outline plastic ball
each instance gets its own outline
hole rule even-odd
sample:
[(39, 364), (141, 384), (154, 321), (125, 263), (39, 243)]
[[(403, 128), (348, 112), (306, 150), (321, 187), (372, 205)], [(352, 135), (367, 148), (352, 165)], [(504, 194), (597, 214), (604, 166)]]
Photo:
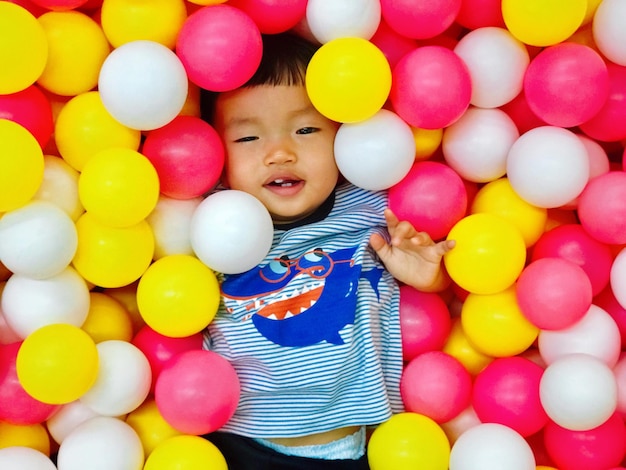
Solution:
[(529, 203), (539, 207), (550, 208), (562, 206), (581, 194), (589, 179), (589, 161), (585, 146), (572, 131), (563, 128), (552, 126), (543, 126), (531, 130), (525, 133), (514, 143), (509, 152), (507, 160), (507, 176), (513, 188), (518, 195)]
[(530, 61), (529, 54), (524, 44), (514, 37), (508, 30), (498, 27), (483, 27), (471, 31), (460, 39), (458, 43), (454, 48), (454, 52), (462, 59), (469, 71), (472, 85), (471, 104), (481, 108), (496, 108), (510, 102), (522, 91), (524, 76)]
[(142, 152), (154, 166), (158, 174), (160, 183), (160, 192), (166, 196), (178, 199), (188, 199), (202, 195), (215, 186), (223, 170), (225, 157), (223, 144), (214, 128), (206, 122), (196, 116), (177, 116), (174, 120), (162, 127), (149, 132), (142, 147)]
[[(190, 242), (197, 257), (214, 271), (229, 274), (245, 272), (260, 263), (268, 253), (273, 240), (273, 224), (269, 213), (259, 200), (244, 192), (237, 190), (226, 190), (210, 195), (200, 203), (192, 217), (190, 231)], [(252, 238), (249, 234), (256, 234)]]
[(502, 0), (502, 12), (505, 24), (509, 31), (520, 40), (526, 44), (539, 47), (552, 45), (564, 41), (575, 32), (582, 23), (587, 10), (587, 0)]
[(493, 181), (505, 175), (506, 171), (506, 161), (509, 150), (520, 134), (513, 120), (503, 111), (499, 109), (487, 109), (471, 107), (457, 120), (443, 131), (442, 146), (443, 155), (446, 162), (453, 169), (465, 180), (481, 183)]
[(576, 431), (585, 431), (598, 427), (607, 421), (615, 412), (617, 405), (617, 386), (616, 379), (610, 367), (599, 359), (590, 355), (573, 353), (563, 356), (547, 366), (541, 379), (540, 386), (540, 397), (544, 408), (550, 419), (563, 428)]
[(342, 37), (327, 42), (316, 51), (308, 66), (305, 81), (307, 91), (312, 103), (320, 113), (332, 120), (344, 123), (352, 123), (366, 120), (375, 115), (382, 107), (388, 98), (391, 87), (392, 76), (390, 66), (381, 50), (367, 40), (359, 37)]
[(108, 40), (114, 48), (136, 40), (149, 40), (162, 44), (170, 49), (174, 49), (177, 36), (187, 17), (187, 12), (184, 0), (155, 0), (148, 2), (137, 0), (106, 0), (101, 7), (101, 19), (102, 29)]
[(453, 23), (461, 7), (461, 0), (439, 0), (423, 3), (416, 4), (410, 0), (382, 0), (381, 3), (383, 17), (393, 29), (403, 36), (416, 39), (425, 39), (432, 38), (446, 31)]
[(61, 156), (72, 168), (81, 172), (85, 164), (92, 156), (103, 150), (111, 148), (123, 148), (137, 151), (139, 149), (141, 134), (139, 130), (132, 129), (114, 119), (104, 106), (99, 92), (93, 91), (78, 95), (70, 99), (60, 111), (57, 117), (55, 129), (55, 141)]
[(601, 308), (592, 304), (582, 318), (569, 327), (558, 330), (542, 330), (539, 334), (538, 343), (540, 355), (547, 365), (567, 355), (580, 353), (592, 356), (604, 362), (608, 367), (612, 367), (617, 363), (621, 350), (621, 336), (617, 325), (611, 316)]
[(494, 358), (480, 351), (470, 340), (464, 330), (460, 317), (455, 317), (452, 322), (452, 326), (450, 334), (442, 350), (443, 351), (459, 360), (470, 373), (473, 377), (486, 367)]
[(597, 3), (595, 12), (593, 16), (593, 39), (597, 48), (601, 51), (602, 55), (611, 62), (622, 66), (626, 65), (626, 49), (624, 45), (626, 38), (624, 30), (621, 26), (619, 19), (626, 15), (625, 5), (618, 0), (607, 0)]
[(469, 107), (472, 91), (471, 78), (468, 68), (459, 56), (449, 49), (442, 46), (423, 46), (408, 53), (397, 63), (393, 70), (393, 81), (389, 96), (394, 111), (411, 126), (428, 129), (437, 129), (447, 127), (459, 119)]
[[(183, 64), (174, 52), (160, 43), (146, 40), (138, 40), (126, 43), (113, 50), (107, 57), (100, 70), (98, 81), (98, 89), (103, 103), (108, 112), (118, 121), (128, 127), (141, 130), (152, 130), (167, 124), (179, 114), (186, 100), (188, 91), (188, 81)], [(153, 78), (159, 76), (159, 81)]]
[(160, 413), (153, 397), (148, 397), (140, 406), (127, 415), (125, 422), (130, 425), (139, 437), (142, 443), (145, 455), (148, 457), (157, 446), (169, 438), (182, 434), (167, 423)]
[(37, 279), (42, 279), (56, 275), (65, 269), (71, 262), (77, 247), (77, 235), (75, 226), (72, 220), (62, 209), (51, 203), (43, 201), (32, 201), (26, 205), (8, 212), (0, 220), (0, 259), (4, 265), (14, 273)]
[(84, 278), (95, 285), (106, 288), (112, 288), (126, 286), (140, 278), (152, 261), (154, 250), (154, 237), (148, 223), (144, 220), (132, 226), (120, 228), (102, 225), (91, 213), (85, 212), (76, 223), (78, 238), (78, 247), (72, 264)]
[(37, 141), (29, 131), (19, 124), (10, 120), (0, 119), (0, 186), (3, 190), (0, 194), (0, 212), (6, 212), (26, 204), (34, 195), (38, 189), (43, 179), (44, 163), (42, 150)]
[(184, 66), (190, 81), (207, 90), (221, 92), (231, 90), (239, 87), (246, 83), (253, 75), (260, 63), (262, 52), (262, 42), (259, 28), (245, 12), (230, 5), (216, 5), (209, 8), (201, 8), (188, 16), (179, 33), (176, 45), (176, 52)]
[(87, 317), (81, 327), (85, 331), (90, 335), (96, 344), (109, 340), (131, 341), (133, 334), (133, 327), (132, 320), (129, 313), (123, 305), (123, 304), (111, 296), (102, 292), (90, 291), (90, 304)]
[(390, 65), (392, 69), (403, 56), (416, 48), (418, 44), (416, 40), (403, 36), (390, 27), (384, 19), (381, 19), (377, 29), (370, 41), (382, 51)]
[(594, 304), (606, 311), (615, 321), (621, 334), (621, 343), (625, 345), (626, 339), (626, 310), (617, 300), (609, 284), (604, 290), (594, 297)]
[(369, 465), (372, 470), (393, 470), (401, 468), (419, 468), (425, 470), (433, 470), (446, 468), (450, 455), (450, 445), (446, 436), (441, 428), (434, 420), (418, 413), (404, 412), (394, 415), (375, 429), (369, 441), (367, 453)]
[(526, 259), (526, 246), (520, 231), (509, 221), (497, 215), (488, 213), (477, 213), (465, 217), (455, 224), (450, 231), (447, 238), (457, 241), (454, 249), (444, 255), (444, 264), (452, 280), (465, 290), (478, 294), (492, 294), (503, 291), (514, 284), (524, 267)]
[(471, 399), (472, 383), (471, 375), (457, 359), (443, 351), (430, 351), (421, 354), (414, 358), (405, 366), (400, 384), (400, 391), (406, 411), (422, 414), (440, 423), (446, 422), (455, 417), (469, 405)]
[(432, 161), (415, 162), (405, 177), (389, 189), (389, 207), (399, 219), (408, 221), (419, 231), (426, 231), (434, 241), (445, 237), (453, 226), (457, 223), (466, 215), (467, 205), (467, 193), (461, 177), (452, 169), (443, 163)]
[(308, 27), (315, 38), (322, 44), (341, 37), (358, 37), (368, 40), (374, 35), (381, 21), (381, 6), (379, 0), (353, 0), (329, 4), (323, 0), (309, 0), (306, 4), (306, 19)]
[(624, 308), (626, 308), (626, 248), (622, 248), (618, 253), (611, 267), (610, 274), (610, 287), (618, 303)]
[(50, 440), (45, 428), (44, 424), (40, 423), (25, 425), (17, 425), (2, 421), (0, 421), (0, 449), (14, 447), (27, 447), (38, 451), (49, 457), (51, 448)]
[(524, 75), (524, 89), (526, 98), (530, 107), (536, 115), (550, 125), (562, 127), (574, 127), (587, 121), (597, 114), (605, 103), (609, 93), (609, 74), (603, 59), (593, 48), (584, 45), (572, 43), (563, 43), (546, 48), (533, 58)]
[(87, 15), (77, 11), (51, 11), (41, 15), (38, 19), (46, 34), (48, 45), (48, 59), (45, 67), (37, 82), (40, 86), (57, 95), (66, 96), (74, 96), (91, 90), (97, 86), (100, 69), (110, 52), (110, 46), (99, 24)]
[(373, 116), (367, 120), (356, 123), (345, 123), (340, 126), (335, 137), (334, 146), (335, 160), (342, 175), (349, 181), (355, 185), (370, 190), (378, 190), (387, 189), (399, 182), (406, 176), (415, 160), (415, 143), (412, 130), (401, 118), (391, 111), (382, 109)]
[(626, 413), (626, 360), (624, 355), (622, 355), (617, 363), (613, 368), (618, 388), (617, 411), (623, 418)]
[(131, 149), (115, 148), (103, 150), (92, 156), (83, 168), (78, 181), (79, 198), (86, 210), (100, 222), (105, 225), (113, 227), (127, 227), (137, 224), (146, 218), (155, 207), (159, 196), (159, 178), (157, 172), (151, 162), (143, 155)]
[(216, 446), (204, 438), (198, 436), (182, 435), (170, 437), (158, 445), (148, 457), (145, 463), (144, 470), (162, 470), (170, 468), (178, 468), (181, 470), (191, 470), (197, 468), (204, 468), (208, 470), (227, 470), (228, 466), (224, 457)]
[(21, 6), (10, 2), (2, 2), (0, 6), (0, 61), (5, 71), (0, 79), (0, 94), (16, 93), (25, 89), (34, 83), (42, 73), (48, 60), (48, 45), (45, 33), (41, 25), (29, 11)]
[(61, 444), (66, 437), (77, 427), (81, 424), (94, 417), (99, 416), (95, 411), (78, 399), (69, 403), (60, 406), (57, 412), (52, 415), (46, 422), (46, 427), (50, 435), (57, 444)]
[(10, 120), (19, 124), (29, 131), (36, 139), (42, 149), (46, 147), (54, 130), (54, 126), (52, 108), (49, 100), (40, 88), (36, 85), (32, 85), (16, 93), (0, 95), (0, 118)]
[(483, 423), (469, 429), (460, 436), (452, 447), (449, 465), (450, 470), (471, 470), (475, 469), (488, 470), (499, 470), (505, 468), (509, 470), (535, 470), (535, 459), (531, 448), (521, 435), (509, 427), (496, 423)]
[(74, 9), (79, 7), (85, 4), (89, 0), (29, 0), (33, 3), (43, 8), (55, 11), (66, 11)]
[(13, 446), (0, 449), (0, 467), (5, 468), (18, 468), (21, 470), (55, 470), (57, 468), (47, 455), (35, 449), (23, 446)]
[(36, 399), (45, 403), (54, 404), (65, 404), (77, 399), (90, 389), (98, 375), (98, 355), (95, 343), (85, 332), (73, 325), (57, 323), (41, 327), (29, 335), (23, 342), (18, 352), (16, 363), (17, 375), (26, 392)]
[(472, 405), (481, 422), (485, 423), (489, 422), (502, 424), (509, 427), (525, 437), (537, 433), (546, 425), (548, 418), (541, 403), (539, 393), (539, 385), (544, 369), (530, 360), (519, 356), (511, 357), (497, 358), (483, 369), (476, 377), (474, 381), (472, 399)]
[(537, 327), (544, 330), (558, 330), (569, 327), (578, 321), (587, 313), (592, 301), (592, 288), (590, 280), (583, 269), (573, 262), (560, 258), (542, 258), (534, 261), (527, 265), (520, 275), (517, 284), (517, 294), (519, 307), (526, 318)]
[(230, 0), (228, 4), (240, 9), (250, 16), (258, 27), (261, 33), (268, 34), (275, 34), (289, 30), (298, 25), (301, 20), (305, 17), (307, 6), (307, 0), (284, 0), (280, 2), (276, 2), (273, 0)]
[(64, 439), (59, 448), (57, 460), (58, 467), (65, 470), (81, 470), (87, 468), (91, 468), (95, 470), (115, 469), (132, 470), (141, 470), (144, 463), (144, 453), (140, 439), (131, 427), (119, 419), (111, 417), (97, 416), (80, 424)]
[(213, 271), (195, 257), (187, 255), (171, 255), (155, 261), (142, 276), (137, 287), (137, 304), (142, 317), (151, 328), (164, 335), (174, 337), (184, 337), (192, 335), (201, 331), (209, 324), (216, 314), (220, 299), (218, 281)]
[(494, 26), (501, 27), (505, 27), (501, 7), (501, 0), (465, 0), (461, 2), (461, 8), (455, 21), (466, 28), (474, 30), (484, 27)]
[(174, 428), (185, 434), (197, 435), (210, 433), (220, 428), (232, 417), (238, 404), (240, 392), (240, 383), (234, 368), (226, 359), (214, 352), (205, 350), (191, 350), (179, 354), (166, 365), (157, 379), (154, 396), (159, 410), (166, 421)]
[(591, 179), (580, 195), (578, 206), (578, 214), (582, 227), (595, 239), (602, 243), (608, 244), (619, 245), (626, 243), (626, 208), (620, 203), (626, 195), (626, 172), (618, 171), (612, 171)]
[(155, 239), (155, 248), (154, 259), (157, 260), (165, 256), (178, 254), (189, 255), (193, 255), (193, 249), (190, 242), (190, 230), (191, 220), (196, 209), (203, 199), (200, 197), (182, 200), (170, 198), (161, 195), (154, 209), (146, 219), (152, 229)]
[(483, 295), (470, 293), (463, 304), (461, 314), (461, 320), (465, 333), (472, 344), (483, 353), (493, 357), (506, 357), (519, 354), (526, 350), (534, 343), (539, 333), (539, 329), (527, 320), (522, 313), (517, 302), (515, 287), (512, 286), (502, 291), (494, 294)]

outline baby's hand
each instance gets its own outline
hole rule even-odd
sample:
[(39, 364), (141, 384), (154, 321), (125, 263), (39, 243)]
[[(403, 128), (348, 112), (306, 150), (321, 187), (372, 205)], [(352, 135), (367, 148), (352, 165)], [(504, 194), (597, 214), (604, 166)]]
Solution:
[(446, 240), (435, 243), (427, 233), (418, 231), (407, 221), (400, 221), (390, 209), (385, 209), (385, 216), (391, 240), (389, 244), (380, 234), (374, 234), (370, 239), (370, 244), (384, 263), (386, 268), (397, 280), (422, 291), (441, 291), (448, 285), (448, 280), (441, 265), (442, 256), (452, 249), (456, 243), (452, 240)]

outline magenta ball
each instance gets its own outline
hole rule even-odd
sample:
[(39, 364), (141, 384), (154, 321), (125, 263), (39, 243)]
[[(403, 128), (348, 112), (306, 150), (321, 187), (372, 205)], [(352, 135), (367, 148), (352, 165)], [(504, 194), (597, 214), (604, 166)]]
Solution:
[(388, 25), (382, 18), (375, 33), (371, 38), (370, 42), (379, 48), (383, 53), (387, 59), (392, 70), (402, 57), (415, 49), (418, 45), (416, 40), (401, 35)]
[(253, 20), (244, 11), (229, 5), (213, 5), (198, 9), (187, 18), (178, 35), (176, 46), (176, 52), (185, 68), (189, 79), (197, 85), (208, 90), (220, 92), (227, 91), (240, 87), (252, 77), (260, 63), (262, 52), (262, 43), (260, 30)]
[(452, 25), (461, 7), (461, 0), (430, 0), (426, 2), (416, 2), (412, 0), (381, 0), (381, 8), (382, 16), (389, 25), (400, 34), (407, 37), (417, 39), (425, 39), (432, 38), (442, 33)]
[(307, 0), (229, 0), (228, 4), (240, 9), (249, 15), (258, 26), (261, 33), (268, 34), (274, 34), (286, 31), (294, 27), (304, 18), (306, 11)]
[(406, 365), (402, 376), (400, 388), (403, 402), (407, 411), (418, 413), (429, 417), (439, 423), (443, 423), (452, 419), (468, 407), (471, 401), (472, 379), (470, 374), (457, 358), (440, 351), (430, 351), (416, 357)]
[(579, 266), (570, 261), (560, 258), (541, 258), (532, 262), (525, 267), (518, 278), (516, 291), (519, 308), (526, 319), (538, 328), (545, 330), (559, 330), (569, 327), (581, 319), (585, 315), (592, 303), (592, 288), (590, 280), (584, 270)]
[(542, 258), (556, 257), (568, 260), (580, 266), (585, 272), (591, 281), (593, 296), (599, 294), (609, 283), (611, 266), (613, 262), (612, 250), (610, 246), (595, 239), (579, 224), (563, 224), (543, 233), (532, 248), (531, 262)]
[(179, 354), (165, 365), (156, 382), (154, 397), (158, 409), (163, 417), (172, 427), (185, 434), (199, 435), (212, 432), (223, 426), (232, 416), (236, 409), (240, 394), (240, 385), (236, 372), (230, 363), (215, 352), (204, 350), (191, 350)]
[(596, 177), (589, 181), (579, 197), (578, 214), (581, 224), (591, 236), (602, 243), (618, 245), (626, 244), (626, 195), (626, 172), (620, 171), (611, 171)]
[(557, 468), (571, 470), (603, 470), (619, 466), (626, 455), (626, 428), (623, 418), (616, 412), (602, 425), (587, 431), (573, 431), (563, 428), (550, 420), (544, 429), (544, 441), (547, 452)]
[(160, 191), (163, 195), (176, 199), (190, 199), (202, 195), (214, 187), (220, 177), (224, 166), (225, 156), (224, 146), (219, 136), (213, 127), (198, 117), (190, 116), (179, 116), (164, 126), (148, 133), (141, 152), (151, 161), (157, 172), (160, 184)]
[(23, 90), (12, 94), (0, 95), (0, 119), (5, 119), (13, 121), (19, 124), (30, 132), (35, 138), (42, 148), (45, 148), (52, 135), (54, 128), (52, 108), (49, 100), (37, 85), (32, 85)]
[(617, 325), (620, 333), (621, 343), (622, 345), (626, 345), (626, 309), (617, 300), (610, 285), (608, 285), (604, 290), (594, 297), (594, 304), (606, 311), (613, 319)]
[(451, 50), (442, 46), (424, 46), (415, 49), (407, 54), (397, 63), (392, 72), (392, 85), (389, 97), (396, 113), (412, 126), (425, 129), (439, 129), (450, 125), (460, 118), (469, 106), (472, 88), (469, 71), (462, 59)]
[(443, 349), (451, 330), (451, 319), (449, 309), (439, 294), (419, 291), (404, 284), (400, 289), (400, 325), (401, 329), (403, 357), (406, 363), (424, 352)]
[(511, 357), (497, 358), (489, 364), (475, 377), (472, 398), (472, 405), (481, 422), (491, 422), (505, 425), (513, 429), (525, 437), (539, 432), (548, 421), (548, 417), (541, 403), (539, 393), (539, 384), (544, 369), (531, 360), (517, 356)]
[(548, 124), (563, 127), (574, 127), (587, 121), (597, 114), (606, 102), (609, 91), (609, 76), (606, 64), (598, 52), (588, 46), (575, 43), (562, 43), (546, 48), (533, 58), (528, 67), (524, 76), (524, 91), (530, 107), (536, 114)]
[(493, 26), (505, 28), (501, 4), (503, 0), (463, 0), (461, 3), (461, 8), (456, 18), (456, 22), (467, 29), (472, 30), (483, 27)]
[(468, 201), (466, 188), (460, 176), (450, 167), (442, 163), (431, 161), (422, 161), (414, 164), (407, 175), (398, 183), (389, 189), (389, 206), (399, 219), (409, 221), (419, 231), (426, 231), (434, 241), (444, 238), (455, 224), (466, 215)]

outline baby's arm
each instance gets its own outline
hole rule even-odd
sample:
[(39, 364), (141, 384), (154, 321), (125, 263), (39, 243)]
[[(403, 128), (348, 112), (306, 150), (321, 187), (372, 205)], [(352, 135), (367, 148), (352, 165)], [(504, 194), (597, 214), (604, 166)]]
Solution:
[(435, 243), (427, 233), (417, 231), (408, 221), (400, 221), (390, 209), (385, 209), (385, 216), (391, 240), (389, 244), (380, 234), (374, 234), (370, 239), (370, 244), (380, 257), (388, 271), (399, 281), (422, 291), (433, 292), (440, 291), (446, 288), (449, 280), (444, 271), (441, 263), (443, 255), (453, 248), (456, 243), (452, 240), (446, 240)]

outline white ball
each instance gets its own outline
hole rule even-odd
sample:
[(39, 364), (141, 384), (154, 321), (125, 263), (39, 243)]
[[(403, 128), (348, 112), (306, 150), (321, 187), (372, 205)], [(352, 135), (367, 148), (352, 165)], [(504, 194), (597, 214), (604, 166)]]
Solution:
[(457, 121), (444, 130), (442, 141), (442, 149), (445, 161), (465, 180), (481, 183), (493, 181), (505, 175), (507, 155), (514, 142), (519, 138), (520, 134), (513, 120), (503, 111), (499, 109), (489, 109), (470, 107)]
[(53, 203), (45, 201), (32, 201), (26, 205), (4, 214), (0, 219), (0, 260), (11, 272), (36, 279), (43, 279), (58, 274), (68, 266), (75, 255), (78, 244), (78, 238), (75, 224), (68, 214)]
[(389, 188), (403, 179), (411, 168), (415, 160), (416, 147), (412, 130), (410, 126), (396, 114), (386, 109), (381, 109), (371, 118), (355, 123), (345, 123), (340, 126), (336, 135), (334, 145), (335, 160), (340, 171), (346, 179), (355, 185), (368, 190), (380, 190)]
[(318, 41), (323, 44), (335, 39), (343, 37), (358, 37), (369, 40), (375, 34), (381, 20), (381, 6), (379, 0), (343, 0), (339, 2), (331, 2), (327, 0), (308, 0), (305, 17), (309, 30)]
[(63, 441), (76, 427), (90, 419), (100, 415), (79, 400), (77, 400), (61, 406), (58, 411), (53, 414), (46, 422), (46, 427), (50, 434), (57, 444), (61, 444)]
[(525, 72), (530, 62), (529, 54), (524, 44), (516, 38), (506, 29), (497, 27), (482, 27), (471, 31), (460, 39), (453, 51), (463, 60), (469, 70), (472, 86), (471, 104), (483, 108), (495, 108), (503, 105), (513, 100), (523, 88), (523, 81)]
[(2, 310), (6, 320), (11, 329), (23, 339), (39, 328), (56, 323), (70, 324), (79, 328), (83, 325), (89, 312), (90, 302), (89, 290), (85, 280), (71, 267), (67, 267), (60, 274), (41, 280), (35, 279), (15, 274), (10, 277), (5, 286), (1, 301)]
[(545, 369), (540, 382), (540, 400), (548, 416), (558, 425), (568, 430), (581, 431), (592, 429), (606, 422), (617, 409), (617, 384), (616, 379), (610, 367), (597, 358), (586, 354), (571, 354), (559, 358)]
[(449, 470), (535, 470), (536, 464), (533, 452), (530, 446), (521, 435), (509, 427), (495, 423), (483, 423), (468, 429), (458, 437), (451, 449)]
[(142, 470), (144, 463), (144, 453), (141, 440), (131, 426), (116, 418), (99, 416), (90, 419), (76, 427), (63, 441), (59, 448), (57, 463), (59, 470)]
[(583, 190), (589, 179), (589, 159), (585, 145), (573, 132), (563, 128), (552, 126), (542, 126), (530, 130), (520, 136), (513, 144), (507, 157), (507, 174), (510, 183), (516, 193), (527, 202), (538, 207), (549, 208), (556, 208), (562, 206), (577, 197)]
[(190, 231), (190, 243), (197, 257), (206, 265), (215, 271), (227, 274), (241, 273), (251, 269), (262, 261), (270, 250), (273, 238), (273, 224), (270, 214), (259, 200), (247, 193), (237, 190), (225, 190), (210, 195), (199, 204), (192, 217)]
[(21, 470), (56, 470), (57, 467), (52, 462), (46, 455), (39, 451), (29, 447), (15, 446), (0, 449), (0, 468), (10, 470), (10, 469)]
[(611, 266), (610, 273), (610, 286), (617, 301), (622, 308), (626, 309), (626, 248), (622, 248), (618, 253)]
[(144, 354), (135, 346), (129, 342), (117, 340), (106, 340), (97, 344), (99, 363), (98, 375), (94, 384), (86, 393), (81, 396), (80, 400), (99, 414), (105, 416), (121, 416), (133, 411), (143, 403), (150, 391), (152, 374), (150, 363)]
[(98, 88), (104, 107), (120, 123), (132, 129), (151, 130), (164, 126), (178, 115), (186, 102), (188, 90), (188, 79), (183, 64), (175, 53), (167, 47), (157, 42), (145, 40), (136, 40), (124, 44), (113, 50), (104, 61), (99, 74)]
[(626, 66), (626, 3), (622, 0), (604, 0), (598, 5), (593, 18), (592, 31), (595, 44), (601, 53), (610, 61), (619, 65)]

